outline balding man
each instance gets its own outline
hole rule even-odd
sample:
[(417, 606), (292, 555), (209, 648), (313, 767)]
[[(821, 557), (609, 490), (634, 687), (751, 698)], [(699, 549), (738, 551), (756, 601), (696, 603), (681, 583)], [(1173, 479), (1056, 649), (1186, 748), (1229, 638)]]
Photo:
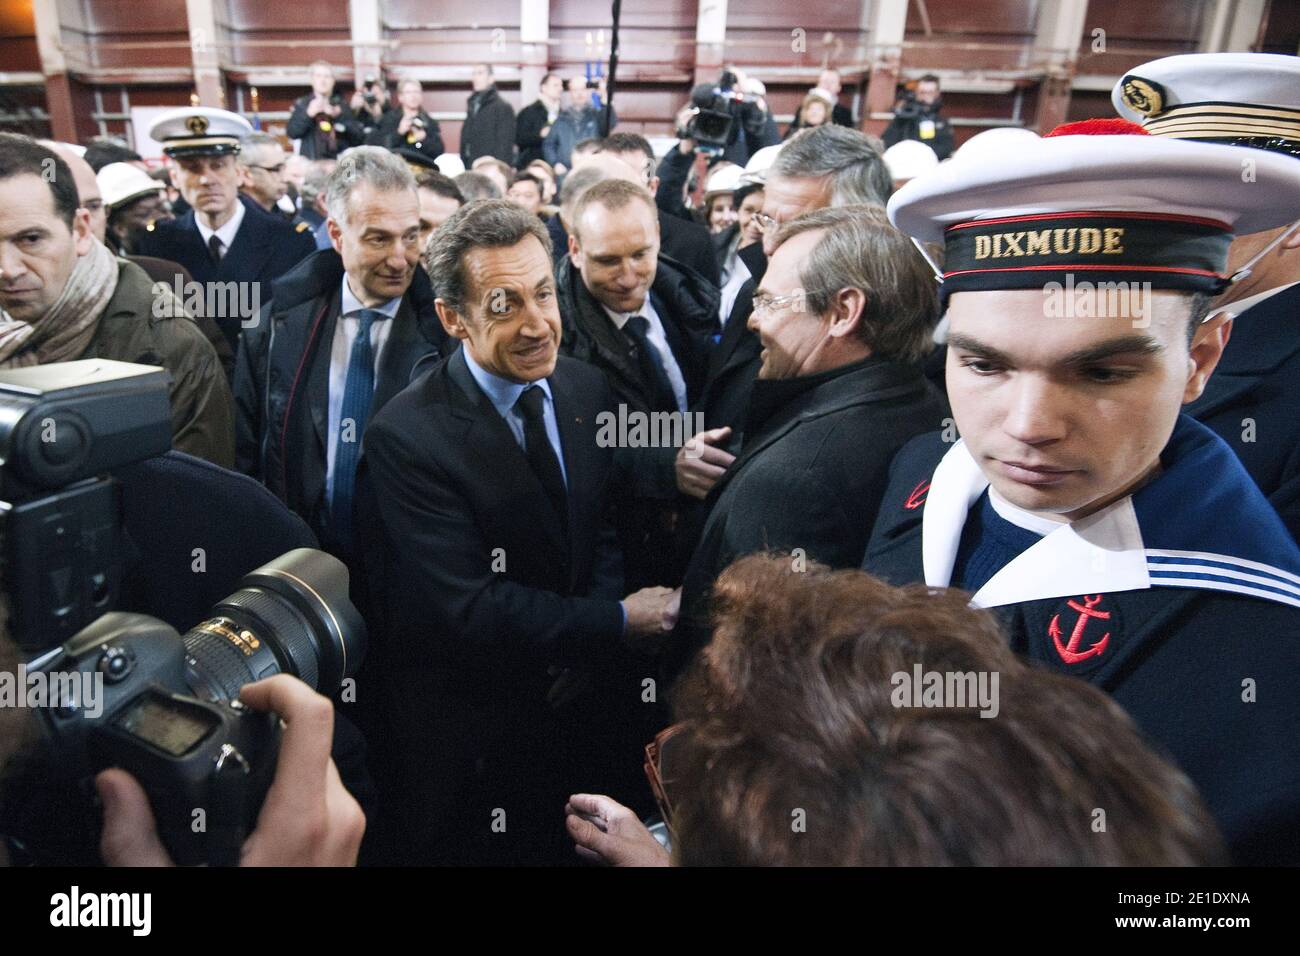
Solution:
[[(565, 215), (570, 227), (569, 257), (556, 272), (562, 309), (569, 326), (565, 331), (564, 351), (603, 370), (617, 404), (609, 410), (617, 416), (625, 411), (644, 416), (667, 413), (673, 418), (684, 415), (698, 397), (704, 378), (709, 347), (717, 328), (718, 290), (697, 274), (659, 256), (659, 223), (652, 195), (638, 183), (608, 178), (585, 190)], [(619, 522), (630, 584), (675, 583), (681, 574), (674, 541), (677, 522), (677, 490), (661, 475), (649, 475), (632, 468), (636, 480), (620, 510)]]

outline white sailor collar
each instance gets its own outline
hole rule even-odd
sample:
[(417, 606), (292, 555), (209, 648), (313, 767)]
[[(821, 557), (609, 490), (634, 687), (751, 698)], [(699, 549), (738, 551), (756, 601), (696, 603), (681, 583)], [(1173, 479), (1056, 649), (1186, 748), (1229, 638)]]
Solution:
[[(999, 570), (972, 598), (973, 606), (994, 607), (1056, 597), (1150, 589), (1154, 586), (1199, 588), (1237, 593), (1300, 607), (1300, 549), (1228, 447), (1208, 429), (1184, 415), (1180, 418), (1164, 454), (1162, 474), (1138, 491), (1087, 517), (1056, 528)], [(957, 441), (935, 469), (925, 502), (922, 529), (922, 557), (925, 582), (932, 586), (949, 586), (967, 514), (990, 484), (962, 440)], [(1187, 501), (1199, 501), (1198, 521), (1187, 510)]]

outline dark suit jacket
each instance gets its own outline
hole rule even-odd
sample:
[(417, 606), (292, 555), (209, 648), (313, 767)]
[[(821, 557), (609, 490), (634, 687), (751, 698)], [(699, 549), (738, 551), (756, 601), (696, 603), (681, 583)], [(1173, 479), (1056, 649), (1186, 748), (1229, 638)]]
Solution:
[[(195, 222), (195, 213), (191, 211), (177, 219), (158, 223), (153, 230), (143, 233), (136, 245), (136, 254), (172, 260), (187, 269), (197, 283), (258, 283), (249, 289), (239, 288), (240, 299), (261, 306), (271, 298), (270, 283), (284, 274), (316, 249), (310, 231), (298, 231), (282, 217), (267, 213), (250, 200), (241, 196), (245, 215), (233, 242), (218, 264), (213, 263)], [(233, 350), (237, 350), (242, 321), (253, 317), (224, 314), (213, 316)]]
[[(264, 306), (257, 323), (243, 337), (236, 361), (236, 469), (257, 478), (304, 519), (323, 542), (332, 547), (325, 496), (328, 431), (328, 386), (331, 346), (339, 313), (343, 267), (338, 253), (331, 249), (318, 251), (273, 285), (274, 298)], [(447, 339), (434, 311), (432, 290), (424, 269), (418, 269), (397, 313), (380, 360), (370, 418), (411, 381), (417, 369), (439, 359)]]
[(705, 278), (715, 287), (721, 286), (719, 265), (711, 236), (705, 228), (696, 222), (678, 217), (658, 208), (657, 212), (660, 228), (660, 250), (662, 254), (688, 266)]
[(1184, 410), (1217, 433), (1232, 448), (1260, 489), (1267, 495), (1295, 538), (1300, 539), (1300, 284), (1271, 297), (1237, 316), (1225, 353), (1200, 397)]
[[(384, 753), (380, 757), (381, 803), (396, 840), (389, 851), (411, 863), (458, 859), (510, 845), (520, 861), (538, 859), (539, 845), (563, 852), (562, 790), (581, 781), (560, 776), (587, 740), (574, 726), (574, 707), (553, 709), (545, 699), (553, 678), (547, 666), (593, 667), (616, 656), (622, 629), (622, 574), (606, 509), (613, 450), (597, 445), (597, 414), (609, 404), (608, 389), (599, 371), (562, 356), (550, 378), (568, 482), (568, 535), (505, 422), (471, 377), (461, 349), (388, 403), (367, 428), (358, 526), (370, 589), (372, 644), (366, 683), (379, 698)], [(499, 806), (507, 814), (507, 832), (490, 842), (491, 812)]]
[(544, 138), (541, 131), (549, 125), (549, 114), (546, 104), (539, 99), (519, 111), (516, 118), (515, 143), (518, 150), (516, 164), (517, 168), (524, 169), (533, 160), (544, 159), (543, 150)]
[(682, 615), (672, 643), (674, 654), (686, 654), (708, 642), (708, 603), (714, 580), (738, 557), (772, 548), (787, 555), (800, 548), (805, 558), (840, 568), (859, 567), (888, 477), (890, 460), (907, 441), (942, 422), (947, 403), (915, 367), (876, 357), (812, 376), (756, 382), (743, 450), (714, 487), (709, 496), (710, 511), (699, 543), (687, 567), (683, 586)]

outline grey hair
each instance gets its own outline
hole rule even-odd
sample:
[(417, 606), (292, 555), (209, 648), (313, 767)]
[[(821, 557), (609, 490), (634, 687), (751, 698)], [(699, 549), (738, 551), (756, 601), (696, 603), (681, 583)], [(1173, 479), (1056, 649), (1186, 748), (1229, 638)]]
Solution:
[(830, 205), (875, 204), (885, 205), (892, 191), (892, 179), (872, 138), (858, 131), (828, 123), (822, 126), (801, 130), (781, 148), (767, 174), (802, 179), (829, 177)]
[(331, 171), (328, 165), (319, 161), (311, 161), (303, 179), (303, 183), (299, 191), (304, 204), (311, 204), (325, 191)]
[(243, 165), (252, 165), (249, 155), (250, 150), (256, 152), (262, 147), (274, 147), (282, 150), (282, 144), (276, 136), (263, 132), (255, 132), (242, 137), (240, 144), (240, 150), (237, 156), (237, 161)]
[(906, 236), (891, 225), (883, 208), (878, 205), (851, 205), (821, 209), (804, 214), (782, 224), (774, 239), (776, 249), (795, 235), (817, 230), (823, 233), (800, 267), (799, 280), (804, 292), (804, 308), (815, 315), (823, 315), (831, 308), (836, 294), (845, 287), (862, 290), (867, 298), (858, 329), (861, 337), (876, 355), (904, 362), (917, 362), (933, 348), (932, 333), (938, 318), (938, 290), (931, 269)]
[(565, 177), (560, 192), (560, 210), (561, 220), (567, 229), (571, 228), (572, 214), (579, 198), (594, 185), (608, 178), (609, 174), (597, 165), (585, 165), (571, 172)]
[(497, 185), (488, 177), (481, 173), (468, 170), (454, 177), (455, 184), (467, 201), (483, 199), (498, 199), (503, 198)]
[(469, 292), (464, 263), (467, 254), (476, 249), (514, 246), (530, 236), (535, 237), (544, 249), (549, 263), (552, 249), (550, 237), (540, 218), (507, 200), (490, 199), (470, 202), (460, 208), (432, 233), (426, 248), (424, 263), (436, 295), (461, 317), (467, 317), (466, 305)]
[(360, 146), (348, 150), (339, 157), (335, 168), (326, 181), (324, 193), (326, 207), (330, 216), (341, 224), (346, 222), (349, 197), (359, 184), (364, 183), (381, 192), (407, 190), (415, 195), (416, 189), (414, 175), (401, 159), (386, 149), (376, 146)]

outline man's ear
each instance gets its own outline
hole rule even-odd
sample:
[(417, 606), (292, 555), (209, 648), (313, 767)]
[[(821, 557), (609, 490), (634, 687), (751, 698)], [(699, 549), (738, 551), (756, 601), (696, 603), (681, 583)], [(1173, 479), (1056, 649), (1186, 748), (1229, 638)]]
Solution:
[(577, 236), (573, 232), (569, 232), (567, 237), (568, 247), (568, 255), (575, 269), (579, 264), (580, 246)]
[(442, 298), (438, 296), (435, 300), (435, 308), (440, 321), (447, 334), (461, 340), (468, 340), (468, 332), (461, 315), (457, 312)]
[(90, 225), (90, 214), (85, 208), (77, 208), (72, 225), (72, 230), (76, 255), (80, 257), (88, 253), (95, 238)]
[(657, 194), (659, 183), (659, 176), (651, 174), (647, 187), (652, 196)]
[(341, 255), (341, 239), (343, 230), (340, 223), (331, 216), (326, 219), (326, 231), (331, 243), (332, 248)]
[(1231, 312), (1220, 312), (1200, 325), (1195, 332), (1189, 351), (1190, 372), (1183, 398), (1184, 405), (1193, 401), (1202, 394), (1206, 383), (1220, 360), (1231, 333), (1233, 322)]
[(1291, 233), (1281, 244), (1284, 249), (1293, 250), (1300, 248), (1300, 223), (1296, 223)]
[(854, 288), (844, 288), (835, 293), (831, 303), (830, 326), (829, 333), (832, 337), (841, 338), (854, 335), (861, 324), (866, 304), (866, 295), (863, 290)]

